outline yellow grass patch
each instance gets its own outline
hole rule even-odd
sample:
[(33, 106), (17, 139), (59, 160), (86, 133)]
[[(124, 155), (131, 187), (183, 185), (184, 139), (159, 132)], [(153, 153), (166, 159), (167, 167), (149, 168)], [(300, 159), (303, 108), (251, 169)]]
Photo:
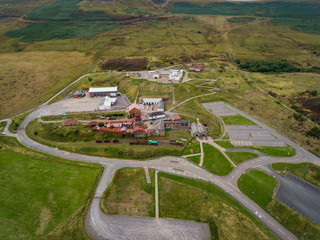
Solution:
[(42, 103), (80, 75), (90, 68), (92, 62), (91, 57), (86, 56), (84, 53), (74, 52), (58, 52), (54, 51), (46, 52), (34, 51), (36, 52), (26, 52), (0, 53), (0, 102), (1, 106), (0, 111), (0, 118), (6, 117), (12, 115), (28, 110)]

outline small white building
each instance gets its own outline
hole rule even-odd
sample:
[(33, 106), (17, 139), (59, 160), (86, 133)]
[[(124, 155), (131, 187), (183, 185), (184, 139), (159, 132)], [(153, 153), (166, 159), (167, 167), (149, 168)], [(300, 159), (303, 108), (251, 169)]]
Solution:
[(104, 100), (101, 103), (98, 108), (98, 110), (107, 110), (111, 108), (111, 106), (115, 104), (117, 100), (117, 98), (116, 97), (112, 97), (106, 96)]

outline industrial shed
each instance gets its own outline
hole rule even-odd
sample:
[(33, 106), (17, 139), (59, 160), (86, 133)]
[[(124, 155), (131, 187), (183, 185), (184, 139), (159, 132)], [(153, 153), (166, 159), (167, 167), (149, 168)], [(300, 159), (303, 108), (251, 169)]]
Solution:
[(89, 89), (89, 93), (90, 97), (101, 96), (108, 96), (115, 97), (120, 94), (118, 94), (118, 87), (102, 87), (98, 88), (91, 88)]
[(206, 129), (206, 127), (199, 123), (198, 124), (194, 122), (191, 125), (191, 132), (193, 137), (205, 137), (209, 135)]
[(174, 120), (176, 121), (165, 120), (164, 122), (164, 126), (166, 129), (177, 130), (186, 130), (190, 129), (190, 121), (188, 120)]

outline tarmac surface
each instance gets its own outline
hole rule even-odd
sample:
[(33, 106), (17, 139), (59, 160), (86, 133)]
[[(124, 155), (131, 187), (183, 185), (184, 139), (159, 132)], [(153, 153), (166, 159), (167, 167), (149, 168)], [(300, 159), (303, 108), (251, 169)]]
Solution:
[(280, 187), (276, 193), (275, 198), (292, 209), (319, 225), (320, 225), (320, 188), (317, 187), (301, 179), (290, 173), (285, 176), (281, 175), (282, 174), (277, 173), (277, 179), (280, 183)]

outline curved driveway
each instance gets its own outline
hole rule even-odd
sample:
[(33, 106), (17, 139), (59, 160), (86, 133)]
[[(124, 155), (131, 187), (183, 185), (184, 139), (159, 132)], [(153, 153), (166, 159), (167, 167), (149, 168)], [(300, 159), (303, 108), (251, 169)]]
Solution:
[[(210, 173), (206, 170), (192, 163), (181, 157), (174, 157), (168, 156), (146, 161), (141, 161), (117, 159), (89, 156), (63, 151), (40, 144), (28, 138), (25, 132), (25, 128), (32, 120), (48, 113), (47, 109), (48, 105), (44, 104), (37, 108), (27, 117), (18, 130), (17, 137), (20, 143), (35, 150), (59, 157), (76, 161), (98, 163), (104, 166), (105, 170), (96, 190), (95, 198), (92, 202), (89, 213), (86, 218), (86, 227), (90, 235), (99, 239), (127, 239), (134, 238), (128, 232), (130, 228), (125, 224), (121, 225), (116, 222), (110, 220), (107, 216), (103, 214), (100, 208), (100, 199), (103, 193), (111, 181), (114, 173), (117, 169), (125, 167), (148, 167), (160, 171), (209, 182), (219, 187), (231, 196), (249, 211), (278, 237), (281, 239), (297, 239), (294, 235), (285, 228), (255, 203), (243, 194), (237, 187), (237, 180), (242, 174), (250, 169), (276, 162), (288, 162), (292, 163), (309, 162), (319, 165), (320, 159), (285, 139), (286, 142), (294, 147), (296, 151), (296, 155), (290, 158), (286, 157), (277, 157), (261, 156), (258, 158), (241, 163), (228, 175), (224, 177), (217, 176)], [(153, 236), (155, 229), (151, 222), (154, 219), (142, 218), (135, 218), (129, 224), (136, 226), (139, 231), (135, 231), (135, 239), (147, 236)], [(170, 225), (178, 227), (178, 221), (168, 221), (161, 219), (163, 226), (166, 226), (165, 231), (170, 232), (169, 236), (173, 239), (195, 239), (185, 226), (180, 227), (181, 231), (174, 232)], [(276, 134), (279, 138), (284, 139), (281, 135)], [(142, 230), (141, 226), (146, 226)], [(138, 234), (141, 229), (141, 235)], [(144, 223), (149, 220), (148, 224)], [(148, 225), (150, 229), (147, 231)], [(55, 113), (60, 115), (60, 112)], [(64, 112), (62, 108), (61, 113)], [(254, 120), (248, 116), (249, 119)]]

